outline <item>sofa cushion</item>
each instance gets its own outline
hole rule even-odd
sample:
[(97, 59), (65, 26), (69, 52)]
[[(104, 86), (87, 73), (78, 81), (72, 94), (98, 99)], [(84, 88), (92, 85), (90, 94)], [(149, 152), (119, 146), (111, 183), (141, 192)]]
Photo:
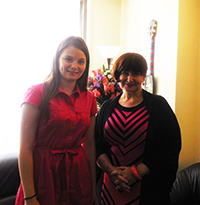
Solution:
[(15, 200), (16, 196), (14, 195), (12, 196), (10, 196), (3, 199), (0, 199), (0, 205), (14, 205), (15, 204)]
[[(1, 155), (0, 158), (0, 199), (1, 199), (15, 195), (16, 195), (18, 188), (19, 188), (20, 180), (18, 168), (18, 155), (17, 153), (13, 153), (11, 154)], [(0, 204), (2, 204), (1, 202)]]
[(172, 190), (170, 194), (171, 201), (171, 205), (200, 205), (200, 163), (196, 163), (184, 169), (177, 173), (177, 176), (172, 188)]

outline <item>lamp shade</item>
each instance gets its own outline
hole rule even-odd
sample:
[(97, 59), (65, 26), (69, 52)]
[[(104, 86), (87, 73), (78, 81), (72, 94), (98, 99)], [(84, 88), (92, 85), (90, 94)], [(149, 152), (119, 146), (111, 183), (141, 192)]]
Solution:
[(111, 59), (116, 57), (121, 49), (123, 48), (119, 46), (97, 46), (97, 48), (102, 56), (106, 59), (111, 58)]

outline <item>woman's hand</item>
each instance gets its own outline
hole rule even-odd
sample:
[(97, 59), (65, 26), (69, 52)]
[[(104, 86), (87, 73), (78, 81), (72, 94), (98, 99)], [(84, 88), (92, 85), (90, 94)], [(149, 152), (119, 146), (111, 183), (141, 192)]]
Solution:
[(126, 168), (127, 167), (119, 166), (121, 167), (116, 167), (114, 171), (113, 170), (109, 176), (111, 180), (115, 185), (117, 190), (123, 191), (121, 190), (129, 192), (130, 188), (130, 186), (128, 184), (129, 181), (123, 176), (124, 171)]
[(123, 177), (128, 180), (128, 185), (130, 186), (137, 181), (136, 177), (135, 179), (132, 173), (131, 167), (127, 167), (123, 170), (122, 174), (122, 178)]
[(116, 167), (111, 164), (110, 160), (106, 154), (105, 153), (101, 155), (100, 155), (97, 160), (97, 163), (100, 168), (107, 173), (111, 181), (115, 184), (116, 188), (116, 189), (126, 191), (128, 192), (130, 190), (130, 186), (126, 185), (128, 184), (128, 180), (123, 177), (123, 170), (124, 170), (127, 168), (123, 166)]
[[(117, 181), (116, 179), (115, 184), (119, 184), (119, 186), (115, 187), (120, 190), (121, 188), (121, 187), (125, 190), (124, 188), (127, 188), (128, 185), (129, 187), (137, 181), (138, 181), (138, 179), (134, 177), (133, 173), (132, 172), (131, 167), (121, 167), (121, 173), (117, 174), (117, 172), (113, 172), (112, 175), (115, 175), (117, 177)], [(141, 163), (137, 165), (137, 170), (140, 177), (141, 175), (141, 178), (145, 175), (150, 173), (150, 171), (148, 167), (143, 163)], [(119, 182), (121, 179), (125, 179), (129, 182), (127, 183), (124, 185), (125, 184), (120, 184)]]
[(115, 179), (114, 184), (116, 185), (116, 189), (121, 190), (128, 191), (130, 190), (130, 186), (136, 182), (137, 181), (136, 177), (135, 179), (132, 173), (131, 167), (119, 167), (120, 169), (120, 171), (114, 171), (112, 172), (112, 176), (116, 178)]

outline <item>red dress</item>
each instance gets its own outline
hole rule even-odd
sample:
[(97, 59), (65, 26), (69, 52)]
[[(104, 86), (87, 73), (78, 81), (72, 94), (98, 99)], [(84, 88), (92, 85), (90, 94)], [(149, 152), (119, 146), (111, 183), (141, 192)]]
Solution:
[[(51, 205), (92, 204), (92, 180), (88, 163), (85, 155), (84, 148), (85, 133), (90, 125), (90, 117), (95, 115), (97, 112), (96, 100), (92, 93), (88, 92), (81, 92), (77, 86), (76, 91), (69, 97), (60, 87), (58, 94), (51, 100), (49, 105), (50, 111), (50, 117), (47, 123), (42, 121), (41, 119), (39, 124), (33, 152), (34, 166), (34, 180), (37, 198), (41, 205)], [(29, 88), (25, 94), (24, 103), (28, 102), (38, 107), (38, 109), (43, 96), (44, 86), (42, 83)], [(20, 184), (16, 200), (16, 205), (20, 205), (24, 204), (22, 187)]]

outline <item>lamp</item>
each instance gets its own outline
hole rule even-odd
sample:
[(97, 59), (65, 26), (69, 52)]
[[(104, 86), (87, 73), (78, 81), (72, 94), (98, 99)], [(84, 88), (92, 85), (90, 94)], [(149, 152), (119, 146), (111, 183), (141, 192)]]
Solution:
[(114, 57), (116, 57), (119, 52), (122, 48), (123, 47), (117, 46), (97, 46), (97, 48), (102, 56), (107, 60), (108, 68), (109, 70), (110, 68), (110, 66), (112, 61)]

